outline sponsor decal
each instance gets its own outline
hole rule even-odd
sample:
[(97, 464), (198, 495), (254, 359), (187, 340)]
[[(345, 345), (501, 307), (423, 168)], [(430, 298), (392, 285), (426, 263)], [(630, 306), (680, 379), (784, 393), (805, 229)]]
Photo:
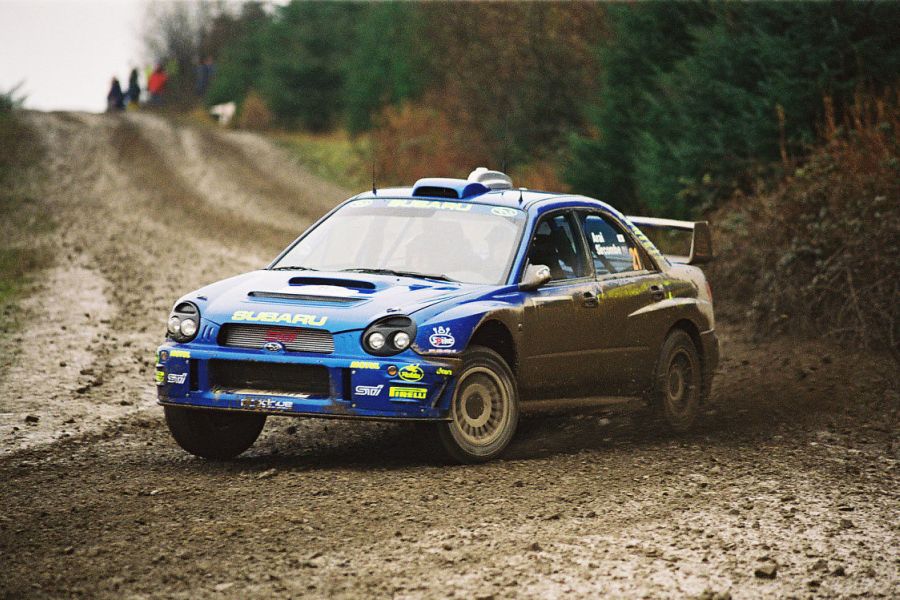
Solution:
[(603, 246), (599, 245), (595, 245), (596, 252), (600, 255), (623, 255), (622, 247), (611, 245)]
[(165, 372), (161, 370), (156, 370), (155, 373), (155, 381), (157, 385), (161, 385), (164, 383), (165, 377)]
[(421, 208), (426, 209), (434, 209), (454, 211), (470, 211), (473, 205), (459, 202), (439, 201), (415, 200), (407, 200), (395, 199), (388, 202), (388, 207)]
[(371, 386), (359, 385), (354, 388), (354, 394), (362, 396), (379, 396), (384, 386), (384, 385)]
[(174, 373), (169, 373), (166, 377), (166, 381), (169, 383), (178, 384), (182, 384), (186, 381), (187, 373), (176, 374)]
[(231, 317), (231, 321), (242, 321), (272, 323), (284, 323), (298, 325), (322, 326), (327, 322), (328, 316), (319, 316), (307, 314), (291, 313), (265, 312), (247, 311), (241, 310), (235, 311)]
[(411, 387), (397, 387), (391, 386), (389, 389), (389, 395), (391, 398), (395, 398), (419, 400), (424, 400), (427, 396), (427, 388)]
[(350, 369), (356, 369), (379, 370), (380, 368), (380, 363), (371, 361), (353, 361), (350, 365)]
[(491, 209), (491, 213), (498, 216), (507, 217), (515, 217), (519, 211), (510, 208), (504, 207), (495, 207)]
[(169, 355), (173, 358), (182, 358), (186, 359), (190, 358), (190, 352), (183, 350), (171, 350)]
[(596, 233), (592, 232), (591, 235), (592, 241), (595, 243), (601, 243), (605, 242), (604, 236), (600, 232)]
[(406, 365), (399, 370), (399, 375), (400, 379), (410, 382), (416, 382), (421, 381), (424, 376), (424, 372), (418, 364), (413, 365)]
[(452, 376), (453, 372), (452, 370), (446, 368), (440, 367), (436, 370), (436, 375), (448, 376)]
[(439, 326), (433, 328), (433, 332), (431, 336), (429, 336), (429, 343), (436, 348), (447, 348), (452, 347), (455, 343), (455, 339), (449, 327)]
[(284, 400), (279, 400), (267, 398), (241, 398), (240, 403), (242, 409), (253, 410), (290, 410), (293, 405), (292, 401)]

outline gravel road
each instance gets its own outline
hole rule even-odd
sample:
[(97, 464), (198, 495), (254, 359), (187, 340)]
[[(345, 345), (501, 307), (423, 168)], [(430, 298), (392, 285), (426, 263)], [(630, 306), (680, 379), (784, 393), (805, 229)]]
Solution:
[(632, 412), (527, 415), (506, 458), (483, 466), (444, 465), (411, 426), (271, 418), (257, 444), (243, 458), (213, 464), (187, 455), (172, 443), (155, 400), (151, 359), (173, 299), (197, 286), (262, 265), (315, 218), (348, 194), (312, 176), (262, 137), (179, 125), (147, 113), (116, 116), (30, 113), (27, 117), (47, 147), (43, 208), (57, 225), (51, 234), (56, 260), (21, 307), (22, 329), (0, 340), (0, 351), (13, 362), (0, 376), (0, 597), (328, 597), (457, 598), (733, 597), (898, 597), (900, 593), (900, 384), (896, 362), (886, 357), (818, 341), (751, 339), (737, 323), (723, 323), (724, 358), (713, 393), (715, 403), (696, 432), (678, 438), (648, 427)]

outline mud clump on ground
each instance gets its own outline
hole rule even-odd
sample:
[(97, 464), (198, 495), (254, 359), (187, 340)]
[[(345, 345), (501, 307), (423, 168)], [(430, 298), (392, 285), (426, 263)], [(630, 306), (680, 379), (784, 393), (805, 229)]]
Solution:
[[(262, 138), (177, 127), (159, 118), (34, 114), (29, 118), (48, 147), (49, 181), (43, 201), (58, 220), (57, 257), (43, 293), (28, 300), (25, 311), (46, 316), (41, 326), (3, 339), (3, 351), (21, 356), (0, 385), (0, 502), (0, 595), (12, 597), (398, 597), (405, 598), (684, 597), (711, 598), (895, 596), (900, 574), (898, 546), (898, 377), (893, 359), (832, 344), (788, 339), (754, 341), (736, 324), (720, 325), (724, 357), (708, 413), (696, 432), (679, 438), (647, 427), (630, 413), (546, 414), (526, 417), (505, 459), (480, 466), (448, 466), (421, 442), (421, 431), (404, 425), (271, 418), (255, 447), (234, 462), (208, 462), (186, 455), (171, 441), (154, 398), (152, 357), (172, 301), (189, 288), (262, 265), (307, 224), (345, 194), (305, 174)], [(46, 352), (24, 352), (31, 339), (43, 339)], [(87, 286), (72, 294), (71, 274)], [(209, 214), (218, 214), (215, 228), (207, 226)], [(47, 310), (58, 302), (68, 310)]]

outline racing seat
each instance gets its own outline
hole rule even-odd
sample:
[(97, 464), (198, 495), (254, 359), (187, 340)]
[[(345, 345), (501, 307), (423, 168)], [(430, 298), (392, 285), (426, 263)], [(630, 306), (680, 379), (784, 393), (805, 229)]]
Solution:
[(559, 261), (565, 269), (566, 273), (565, 278), (573, 278), (584, 272), (581, 263), (581, 258), (576, 252), (572, 244), (572, 240), (563, 227), (555, 227), (551, 233), (551, 239), (556, 250)]
[(552, 280), (566, 279), (566, 275), (561, 267), (556, 245), (553, 240), (552, 233), (539, 233), (535, 235), (529, 255), (528, 260), (528, 264), (535, 265), (539, 264), (549, 266)]

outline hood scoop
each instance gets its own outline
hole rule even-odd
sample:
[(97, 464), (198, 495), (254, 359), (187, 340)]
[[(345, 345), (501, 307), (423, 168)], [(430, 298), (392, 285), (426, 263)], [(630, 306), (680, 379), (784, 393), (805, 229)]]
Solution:
[(321, 277), (303, 276), (290, 278), (289, 283), (292, 286), (327, 286), (345, 288), (360, 290), (376, 290), (375, 284), (362, 280)]
[(247, 295), (254, 299), (271, 300), (310, 303), (339, 304), (356, 304), (365, 300), (364, 298), (354, 297), (311, 294), (292, 293), (284, 292), (252, 291)]

